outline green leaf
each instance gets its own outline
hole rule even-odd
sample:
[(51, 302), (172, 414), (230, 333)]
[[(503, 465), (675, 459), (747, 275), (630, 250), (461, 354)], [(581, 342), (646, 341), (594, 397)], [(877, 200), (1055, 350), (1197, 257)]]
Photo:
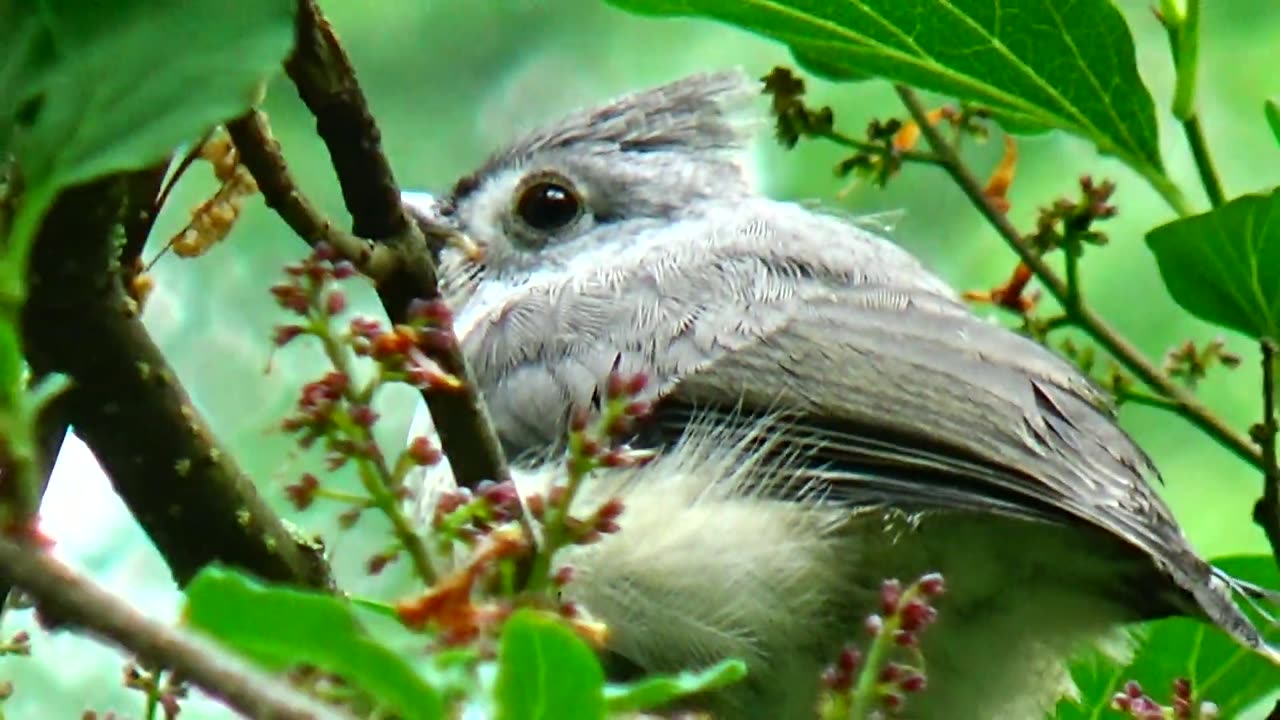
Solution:
[(496, 695), (499, 720), (596, 720), (605, 717), (603, 670), (594, 652), (582, 639), (559, 618), (545, 613), (525, 609), (515, 612), (505, 624), (500, 643)]
[(350, 606), (336, 596), (290, 588), (266, 586), (227, 568), (205, 567), (187, 587), (186, 622), (268, 668), (281, 670), (306, 663), (340, 675), (359, 686), (406, 720), (433, 720), (443, 717), (442, 699), (436, 691), (419, 677), (401, 657), (373, 641), (363, 627), (356, 622)]
[[(1079, 702), (1062, 701), (1054, 716), (1060, 720), (1121, 717), (1104, 710), (1114, 695), (1127, 680), (1135, 680), (1156, 700), (1169, 704), (1171, 697), (1171, 683), (1178, 678), (1189, 678), (1197, 698), (1216, 702), (1223, 718), (1238, 717), (1243, 709), (1280, 688), (1280, 670), (1267, 660), (1247, 650), (1206, 623), (1188, 618), (1176, 618), (1151, 623), (1140, 638), (1135, 655), (1129, 664), (1119, 666), (1097, 654), (1088, 655), (1072, 665), (1072, 675), (1082, 693)], [(1260, 555), (1225, 558), (1213, 563), (1236, 577), (1269, 588), (1280, 587), (1274, 557)], [(1280, 640), (1280, 628), (1255, 618), (1265, 638), (1273, 644)]]
[(116, 171), (145, 166), (162, 159), (178, 145), (193, 140), (204, 130), (244, 111), (253, 104), (292, 46), (294, 0), (114, 0), (110, 2), (78, 2), (51, 0), (11, 0), (0, 5), (0, 153), (7, 149), (16, 152), (28, 187), (49, 183), (62, 187)]
[(1267, 195), (1248, 195), (1239, 197), (1207, 213), (1180, 219), (1152, 230), (1146, 236), (1147, 244), (1155, 255), (1163, 279), (1174, 299), (1187, 311), (1208, 322), (1236, 330), (1256, 338), (1264, 336), (1280, 338), (1280, 218), (1280, 188)]
[(613, 4), (640, 14), (698, 16), (717, 19), (787, 44), (799, 62), (819, 74), (838, 80), (873, 75), (988, 106), (1009, 128), (1018, 130), (1059, 129), (1080, 135), (1094, 142), (1102, 152), (1120, 157), (1148, 178), (1163, 178), (1154, 107), (1149, 93), (1139, 77), (1131, 35), (1120, 12), (1107, 0), (913, 0), (627, 0), (610, 0)]
[(1280, 105), (1276, 100), (1270, 99), (1264, 103), (1264, 114), (1268, 124), (1276, 140), (1277, 144), (1280, 144)]
[(746, 664), (739, 660), (726, 660), (699, 672), (685, 672), (672, 676), (658, 676), (645, 678), (633, 683), (607, 686), (604, 691), (609, 712), (626, 712), (656, 709), (674, 700), (718, 689), (739, 681), (747, 675)]

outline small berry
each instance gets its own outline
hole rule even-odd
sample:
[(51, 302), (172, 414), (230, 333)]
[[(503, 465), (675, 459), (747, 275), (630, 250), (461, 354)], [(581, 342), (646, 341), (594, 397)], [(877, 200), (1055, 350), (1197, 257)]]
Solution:
[(641, 393), (647, 385), (649, 380), (648, 376), (641, 371), (630, 376), (626, 382), (625, 393), (629, 396), (633, 397)]
[(613, 520), (620, 516), (624, 509), (624, 505), (621, 499), (614, 497), (604, 503), (597, 512), (597, 517), (603, 520)]
[(439, 463), (443, 456), (440, 450), (436, 448), (426, 436), (418, 436), (413, 439), (406, 450), (409, 458), (418, 466), (431, 466)]
[(332, 261), (338, 257), (336, 252), (327, 242), (321, 241), (316, 244), (313, 249), (312, 258), (317, 261)]
[(856, 648), (851, 646), (843, 649), (838, 658), (837, 662), (837, 666), (842, 672), (851, 673), (858, 669), (862, 661), (862, 653)]
[(392, 552), (382, 553), (374, 555), (368, 560), (366, 568), (370, 575), (378, 575), (393, 561), (398, 557), (399, 553), (393, 550)]
[(933, 622), (936, 618), (936, 610), (919, 598), (910, 601), (901, 608), (901, 627), (909, 631), (916, 631)]
[(418, 298), (411, 301), (407, 311), (408, 317), (413, 321), (438, 327), (450, 327), (452, 323), (452, 314), (447, 304), (440, 300), (427, 300)]
[(919, 581), (919, 587), (922, 592), (928, 596), (935, 597), (944, 593), (945, 589), (944, 578), (940, 573), (930, 573), (921, 577)]
[(926, 685), (926, 679), (924, 675), (917, 672), (913, 672), (900, 681), (899, 686), (904, 692), (910, 693), (919, 692), (925, 689)]
[(372, 427), (379, 417), (379, 414), (367, 405), (356, 405), (351, 407), (350, 414), (351, 420), (361, 427), (367, 428)]
[(349, 328), (350, 333), (354, 336), (367, 339), (371, 339), (379, 335), (382, 331), (380, 323), (376, 320), (372, 318), (360, 316), (354, 318), (350, 321)]
[(632, 401), (625, 407), (624, 412), (628, 417), (635, 418), (641, 418), (649, 415), (652, 410), (652, 403), (645, 401)]
[(864, 624), (864, 628), (868, 635), (873, 637), (878, 635), (883, 630), (884, 624), (883, 618), (877, 614), (872, 614), (867, 617)]
[(298, 510), (304, 510), (314, 503), (319, 487), (319, 480), (314, 474), (306, 473), (296, 483), (286, 486), (285, 491), (292, 505)]
[(339, 526), (343, 529), (349, 529), (353, 527), (359, 519), (364, 508), (362, 507), (353, 507), (342, 512), (337, 518)]
[(549, 491), (547, 495), (547, 503), (554, 507), (562, 508), (568, 499), (567, 488), (563, 485), (554, 485)]
[(297, 337), (303, 334), (306, 330), (302, 327), (297, 325), (282, 325), (275, 328), (273, 336), (273, 343), (278, 347), (283, 347)]
[(615, 371), (610, 373), (607, 379), (605, 395), (606, 399), (613, 400), (621, 397), (626, 393), (627, 387), (627, 379)]
[(543, 495), (536, 493), (530, 495), (524, 500), (529, 513), (533, 517), (537, 520), (541, 521), (545, 513), (545, 501)]
[(898, 613), (898, 606), (901, 598), (902, 590), (900, 582), (895, 579), (889, 579), (882, 583), (880, 591), (881, 611), (884, 615), (892, 615)]
[(487, 500), (494, 508), (509, 511), (519, 507), (520, 499), (518, 491), (514, 483), (509, 481), (501, 483), (490, 482), (480, 490), (479, 495)]
[(338, 280), (344, 280), (353, 277), (356, 273), (356, 268), (352, 263), (346, 260), (340, 260), (334, 264), (333, 271), (333, 277)]

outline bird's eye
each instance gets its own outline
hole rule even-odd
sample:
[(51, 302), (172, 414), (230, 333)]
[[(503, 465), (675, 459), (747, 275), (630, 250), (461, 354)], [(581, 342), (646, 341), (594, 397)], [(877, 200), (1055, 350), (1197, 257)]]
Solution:
[(557, 177), (539, 177), (526, 184), (519, 192), (515, 208), (516, 213), (530, 228), (542, 232), (552, 232), (570, 225), (582, 214), (582, 200), (567, 180)]

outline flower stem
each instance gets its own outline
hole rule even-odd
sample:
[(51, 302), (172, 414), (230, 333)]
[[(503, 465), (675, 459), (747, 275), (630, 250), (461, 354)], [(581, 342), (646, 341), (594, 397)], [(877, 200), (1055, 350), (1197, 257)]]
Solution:
[(1226, 200), (1219, 177), (1212, 159), (1195, 105), (1198, 71), (1198, 55), (1201, 0), (1186, 0), (1185, 7), (1181, 7), (1173, 0), (1164, 0), (1161, 13), (1176, 71), (1176, 84), (1172, 107), (1173, 114), (1179, 121), (1192, 153), (1202, 185), (1212, 207), (1220, 207)]
[[(369, 497), (369, 505), (382, 513), (391, 524), (394, 535), (408, 553), (417, 575), (427, 587), (433, 585), (437, 576), (424, 540), (415, 530), (403, 511), (397, 496), (393, 491), (400, 483), (389, 467), (370, 428), (349, 421), (344, 430), (358, 437), (362, 445), (373, 450), (368, 453), (361, 453), (356, 458), (359, 478)], [(318, 317), (313, 316), (311, 320), (328, 358), (336, 371), (348, 378), (355, 377), (348, 357), (334, 335), (327, 316)], [(364, 405), (373, 394), (367, 390), (357, 391), (349, 381), (342, 394), (349, 405)]]
[(989, 223), (993, 227), (1073, 320), (1072, 324), (1086, 332), (1128, 370), (1159, 394), (1169, 400), (1176, 412), (1223, 446), (1256, 468), (1263, 467), (1262, 455), (1250, 439), (1235, 430), (1191, 393), (1168, 376), (1082, 299), (1072, 307), (1068, 285), (1042, 258), (1008, 219), (985, 195), (981, 184), (960, 159), (954, 149), (928, 121), (924, 107), (911, 89), (900, 85), (895, 88), (903, 103), (920, 126), (922, 134), (939, 160), (942, 167)]

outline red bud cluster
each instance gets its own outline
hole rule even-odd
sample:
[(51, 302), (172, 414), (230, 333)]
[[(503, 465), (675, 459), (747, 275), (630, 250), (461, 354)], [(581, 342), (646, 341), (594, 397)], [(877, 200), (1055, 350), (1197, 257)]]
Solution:
[(1121, 691), (1113, 696), (1111, 704), (1112, 708), (1121, 711), (1134, 720), (1165, 720), (1170, 717), (1176, 720), (1215, 720), (1220, 716), (1218, 707), (1214, 703), (1205, 701), (1198, 704), (1194, 701), (1190, 682), (1184, 678), (1174, 680), (1172, 687), (1173, 697), (1171, 706), (1164, 706), (1146, 694), (1136, 681), (1131, 680), (1126, 683)]
[[(863, 626), (871, 642), (865, 654), (855, 646), (845, 646), (836, 662), (825, 669), (822, 676), (823, 686), (836, 695), (829, 703), (832, 711), (823, 717), (842, 717), (848, 714), (844, 709), (859, 701), (864, 708), (878, 706), (881, 712), (894, 715), (904, 706), (908, 695), (926, 690), (927, 680), (919, 654), (920, 634), (938, 618), (933, 602), (946, 591), (941, 574), (929, 573), (906, 587), (897, 579), (886, 579), (880, 587), (878, 612), (867, 616)], [(892, 656), (905, 654), (912, 662), (893, 661)]]
[[(317, 338), (334, 369), (302, 387), (294, 411), (282, 421), (282, 429), (295, 436), (302, 449), (320, 443), (324, 449), (326, 469), (335, 470), (353, 462), (359, 465), (364, 495), (324, 487), (319, 477), (309, 473), (284, 489), (292, 505), (305, 510), (321, 497), (349, 504), (338, 518), (340, 527), (352, 528), (366, 509), (375, 508), (390, 517), (396, 534), (396, 547), (368, 558), (366, 570), (375, 575), (407, 550), (414, 560), (415, 569), (425, 580), (433, 575), (427, 552), (398, 507), (409, 495), (404, 480), (412, 469), (440, 462), (441, 452), (425, 437), (416, 438), (398, 455), (394, 463), (388, 463), (372, 432), (380, 417), (373, 404), (377, 392), (388, 382), (407, 381), (419, 387), (456, 389), (460, 383), (430, 360), (427, 353), (449, 336), (449, 311), (439, 302), (416, 301), (411, 308), (409, 324), (385, 328), (382, 323), (367, 317), (353, 317), (343, 326), (334, 321), (348, 309), (348, 300), (335, 283), (354, 277), (356, 268), (322, 243), (308, 257), (285, 268), (286, 280), (270, 288), (278, 304), (301, 320), (275, 328), (274, 343), (281, 347), (304, 335)], [(350, 356), (370, 358), (378, 367), (369, 381), (359, 384)]]

